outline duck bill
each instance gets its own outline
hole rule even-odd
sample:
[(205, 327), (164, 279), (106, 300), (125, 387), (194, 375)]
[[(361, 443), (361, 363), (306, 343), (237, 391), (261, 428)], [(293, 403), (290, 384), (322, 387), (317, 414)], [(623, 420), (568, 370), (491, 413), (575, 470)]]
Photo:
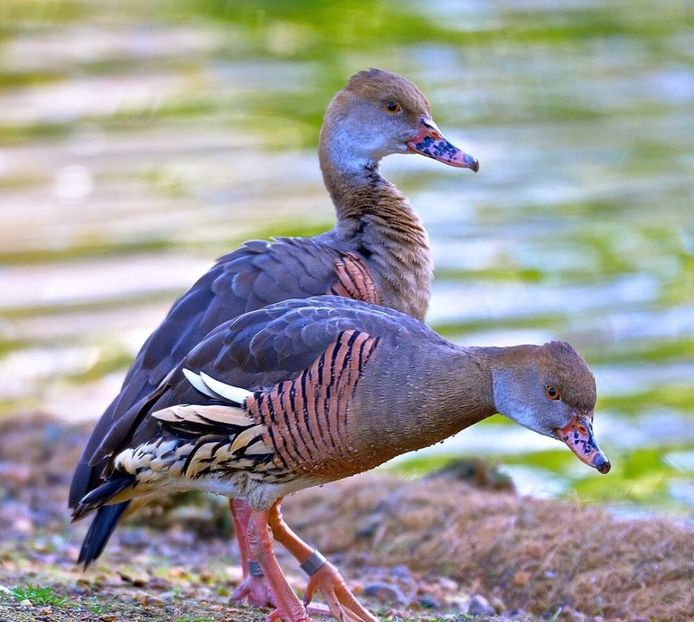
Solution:
[(598, 470), (600, 473), (605, 474), (609, 472), (611, 468), (611, 464), (606, 456), (599, 447), (595, 441), (590, 420), (586, 415), (580, 415), (573, 418), (569, 424), (563, 428), (557, 430), (558, 438), (564, 442), (582, 462)]
[(477, 172), (480, 164), (476, 158), (464, 152), (450, 143), (442, 134), (434, 122), (430, 119), (421, 119), (418, 132), (407, 144), (409, 152), (417, 153), (436, 160), (453, 167), (467, 168)]

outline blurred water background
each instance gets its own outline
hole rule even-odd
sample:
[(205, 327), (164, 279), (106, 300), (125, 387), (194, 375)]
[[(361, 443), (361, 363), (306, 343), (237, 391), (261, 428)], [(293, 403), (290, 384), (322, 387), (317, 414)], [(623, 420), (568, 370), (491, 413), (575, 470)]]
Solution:
[(409, 76), (430, 96), (436, 121), (452, 141), (480, 158), (480, 174), (450, 169), (423, 158), (393, 156), (384, 162), (384, 172), (410, 196), (430, 232), (437, 268), (429, 323), (462, 344), (502, 345), (562, 338), (574, 343), (596, 372), (599, 394), (595, 431), (615, 466), (606, 478), (578, 463), (565, 448), (496, 417), (431, 450), (401, 459), (392, 466), (406, 473), (422, 473), (457, 456), (489, 456), (511, 474), (522, 492), (542, 496), (564, 495), (607, 504), (617, 511), (690, 513), (694, 507), (694, 388), (693, 13), (684, 1), (488, 1), (449, 0), (370, 2), (175, 0), (152, 1), (4, 0), (0, 5), (0, 417), (40, 410), (72, 420), (96, 418), (114, 395), (135, 352), (175, 299), (219, 256), (247, 238), (316, 233), (332, 226), (333, 212), (321, 182), (315, 151), (323, 111), (330, 98), (356, 70), (377, 65)]

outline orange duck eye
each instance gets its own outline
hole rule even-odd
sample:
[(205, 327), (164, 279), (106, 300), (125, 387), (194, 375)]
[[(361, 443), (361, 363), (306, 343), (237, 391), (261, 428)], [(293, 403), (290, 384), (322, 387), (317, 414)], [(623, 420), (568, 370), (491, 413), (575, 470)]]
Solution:
[(397, 113), (401, 111), (401, 107), (399, 103), (397, 101), (393, 100), (388, 100), (385, 104), (384, 106), (387, 111), (393, 114)]
[(545, 389), (546, 396), (551, 400), (556, 400), (560, 399), (560, 394), (559, 390), (555, 387), (550, 385), (547, 385)]

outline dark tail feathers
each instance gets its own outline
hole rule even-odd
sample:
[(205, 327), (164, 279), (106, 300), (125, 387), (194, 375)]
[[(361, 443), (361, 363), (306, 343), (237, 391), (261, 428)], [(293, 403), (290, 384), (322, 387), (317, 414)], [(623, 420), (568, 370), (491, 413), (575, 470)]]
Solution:
[(78, 520), (96, 508), (97, 512), (91, 524), (83, 542), (78, 559), (78, 563), (84, 563), (85, 568), (100, 555), (123, 513), (129, 504), (127, 501), (111, 505), (103, 505), (120, 492), (130, 486), (134, 480), (133, 476), (128, 474), (114, 477), (106, 481), (96, 488), (90, 491), (77, 505), (73, 512), (73, 521)]
[(118, 504), (100, 507), (93, 519), (88, 531), (82, 544), (77, 562), (83, 563), (85, 569), (96, 559), (100, 556), (104, 549), (120, 518), (130, 502), (126, 501)]

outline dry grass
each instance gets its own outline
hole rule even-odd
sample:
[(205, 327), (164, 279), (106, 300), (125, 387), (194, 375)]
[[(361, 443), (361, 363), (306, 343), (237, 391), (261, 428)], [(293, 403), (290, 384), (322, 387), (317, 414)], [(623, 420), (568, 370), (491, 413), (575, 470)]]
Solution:
[(285, 503), (287, 519), (325, 552), (360, 551), (377, 564), (407, 564), (416, 569), (445, 574), (465, 584), (501, 598), (506, 606), (540, 613), (568, 605), (582, 613), (620, 619), (691, 620), (694, 613), (694, 533), (660, 519), (620, 521), (598, 509), (563, 502), (522, 499), (513, 494), (481, 491), (440, 476), (411, 482), (380, 474), (369, 474), (303, 493)]

